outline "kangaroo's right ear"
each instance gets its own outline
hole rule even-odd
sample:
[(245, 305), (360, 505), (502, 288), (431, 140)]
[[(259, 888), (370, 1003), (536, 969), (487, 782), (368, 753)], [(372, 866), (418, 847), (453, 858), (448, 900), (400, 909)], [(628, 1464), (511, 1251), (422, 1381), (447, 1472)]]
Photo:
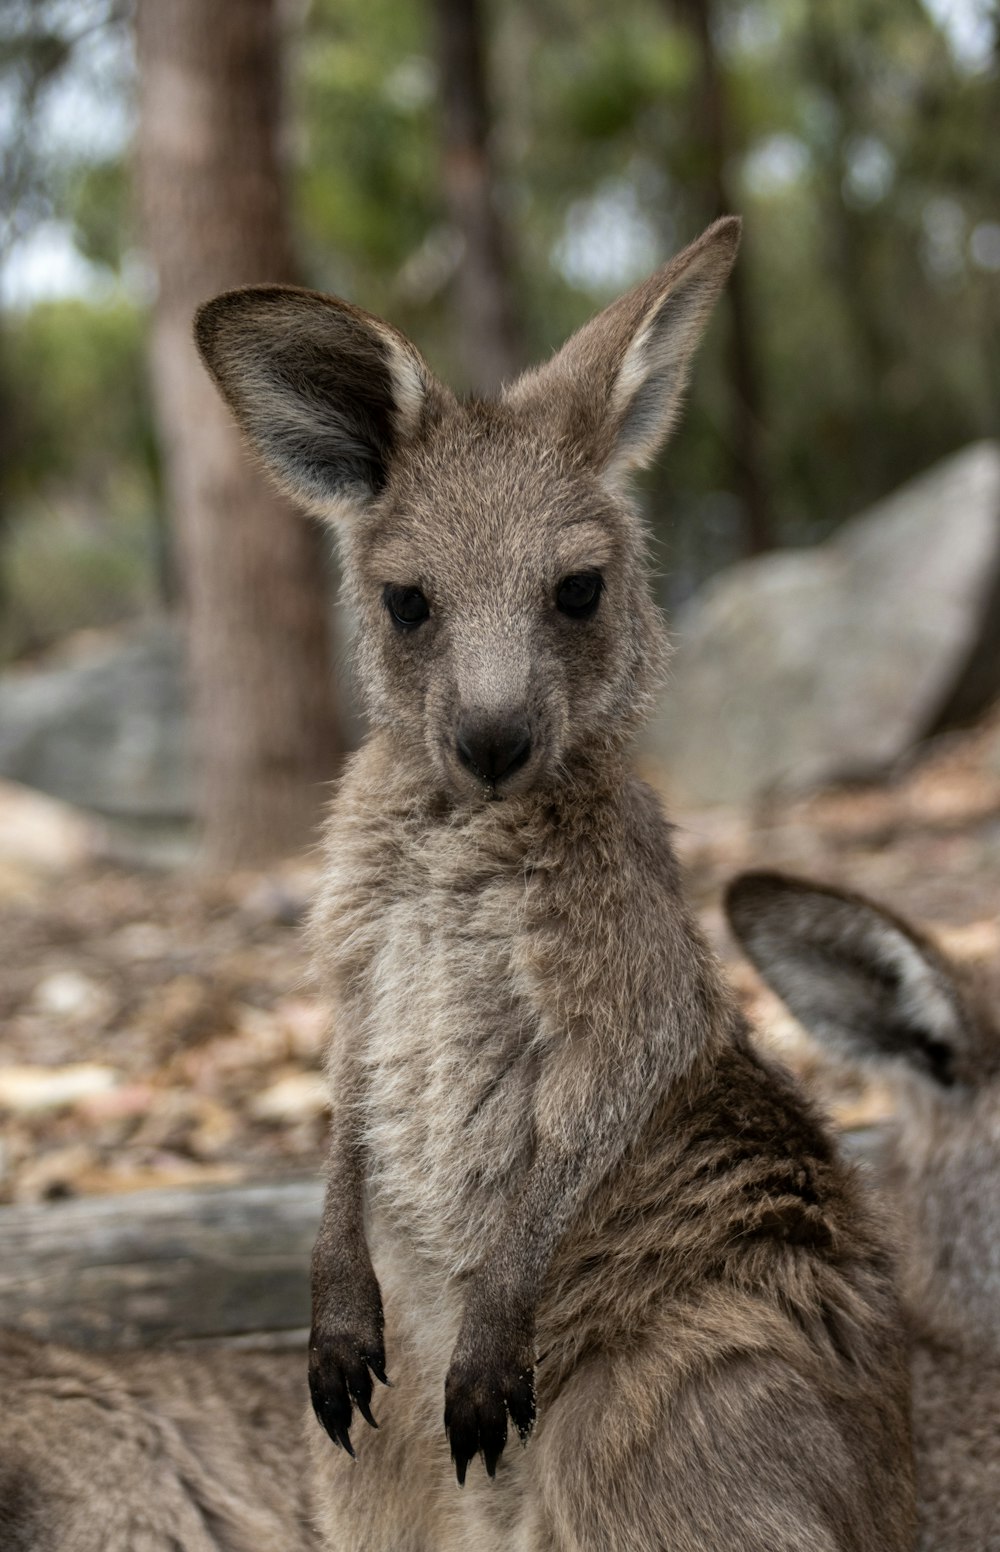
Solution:
[(383, 490), (390, 462), (404, 444), (418, 436), (427, 419), (449, 398), (448, 391), (435, 379), (414, 346), (390, 325), (343, 301), (294, 287), (260, 286), (226, 292), (201, 306), (195, 317), (194, 332), (200, 354), (249, 443), (280, 486), (294, 499), (322, 518), (349, 521)]
[(726, 893), (725, 908), (732, 930), (755, 967), (802, 1025), (826, 1045), (854, 1059), (882, 1060), (899, 1059), (946, 1087), (974, 1075), (972, 1018), (945, 957), (909, 926), (867, 898), (771, 872), (748, 872), (734, 879)]
[(544, 425), (576, 459), (592, 466), (613, 486), (620, 486), (632, 471), (649, 463), (668, 436), (678, 414), (696, 346), (733, 265), (740, 240), (741, 222), (734, 216), (719, 219), (669, 263), (585, 324), (549, 362), (524, 374), (504, 391), (508, 402)]

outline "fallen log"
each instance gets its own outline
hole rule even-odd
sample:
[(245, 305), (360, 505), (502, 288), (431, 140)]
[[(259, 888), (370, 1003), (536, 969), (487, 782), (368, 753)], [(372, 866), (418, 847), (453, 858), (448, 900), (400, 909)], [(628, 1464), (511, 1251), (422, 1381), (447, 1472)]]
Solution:
[(206, 1340), (275, 1345), (300, 1341), (309, 1323), (308, 1265), (321, 1207), (322, 1183), (311, 1180), (236, 1186), (154, 1190), (119, 1196), (95, 1197), (0, 1209), (0, 1325), (13, 1326), (37, 1335), (94, 1349)]

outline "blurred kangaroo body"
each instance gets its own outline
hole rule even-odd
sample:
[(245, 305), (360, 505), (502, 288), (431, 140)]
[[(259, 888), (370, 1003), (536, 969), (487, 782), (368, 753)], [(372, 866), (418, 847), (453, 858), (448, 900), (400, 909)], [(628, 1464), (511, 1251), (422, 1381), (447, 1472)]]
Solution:
[(834, 1050), (871, 1064), (892, 1084), (898, 1101), (886, 1144), (883, 1179), (903, 1232), (902, 1284), (912, 1347), (913, 1404), (920, 1552), (996, 1552), (1000, 1547), (1000, 967), (973, 970), (955, 965), (933, 943), (905, 922), (865, 898), (772, 874), (752, 874), (736, 881), (729, 896), (729, 917), (752, 959), (803, 1024)]
[(85, 1354), (10, 1331), (0, 1331), (0, 1543), (3, 1552), (314, 1552), (320, 1543), (314, 1529), (304, 1471), (304, 1355), (216, 1350), (187, 1353), (161, 1351)]
[[(736, 223), (720, 222), (676, 260), (579, 332), (552, 361), (486, 402), (459, 403), (391, 327), (336, 300), (278, 287), (225, 294), (201, 310), (195, 331), (205, 359), (253, 446), (286, 489), (338, 526), (347, 588), (359, 616), (359, 670), (374, 728), (338, 788), (326, 837), (326, 874), (312, 924), (316, 956), (335, 1014), (329, 1060), (333, 1123), (326, 1206), (313, 1260), (312, 1400), (321, 1423), (311, 1434), (319, 1510), (329, 1552), (905, 1552), (913, 1539), (907, 1384), (890, 1263), (862, 1194), (791, 1080), (757, 1055), (682, 895), (668, 829), (655, 796), (630, 773), (630, 750), (665, 658), (663, 628), (647, 584), (644, 533), (623, 487), (629, 470), (650, 458), (674, 419), (692, 351), (736, 251)], [(384, 1378), (387, 1352), (392, 1379), (372, 1432), (373, 1377)], [(528, 1444), (506, 1450), (509, 1419)]]

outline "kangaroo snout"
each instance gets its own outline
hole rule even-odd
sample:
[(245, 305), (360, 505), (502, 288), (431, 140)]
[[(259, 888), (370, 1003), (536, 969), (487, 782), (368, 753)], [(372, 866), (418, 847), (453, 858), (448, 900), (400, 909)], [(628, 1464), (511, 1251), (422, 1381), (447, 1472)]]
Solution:
[(456, 750), (461, 763), (478, 778), (492, 785), (512, 776), (527, 763), (531, 750), (531, 732), (524, 716), (501, 717), (465, 717), (460, 724), (456, 736)]

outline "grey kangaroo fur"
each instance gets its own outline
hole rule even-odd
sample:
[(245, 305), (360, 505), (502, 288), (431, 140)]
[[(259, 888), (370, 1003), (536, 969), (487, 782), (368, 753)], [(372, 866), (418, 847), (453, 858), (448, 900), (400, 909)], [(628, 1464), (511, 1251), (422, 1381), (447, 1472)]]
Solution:
[(884, 1184), (897, 1210), (904, 1236), (903, 1287), (912, 1344), (913, 1395), (920, 1552), (997, 1552), (1000, 1537), (1000, 966), (959, 968), (916, 928), (862, 896), (771, 873), (752, 873), (734, 881), (726, 901), (730, 922), (752, 961), (801, 1022), (835, 1052), (870, 1064), (895, 1085), (898, 1110), (887, 1140)]
[[(359, 669), (373, 730), (338, 786), (326, 835), (326, 876), (311, 924), (315, 954), (334, 1013), (328, 1068), (333, 1115), (327, 1201), (313, 1262), (312, 1397), (325, 1431), (311, 1431), (321, 1520), (331, 1552), (899, 1552), (913, 1543), (907, 1377), (890, 1260), (864, 1195), (791, 1079), (757, 1054), (682, 894), (668, 828), (654, 795), (631, 774), (631, 744), (661, 677), (666, 636), (647, 581), (645, 534), (626, 490), (630, 471), (651, 459), (674, 422), (694, 348), (735, 257), (740, 223), (729, 217), (577, 333), (554, 358), (487, 400), (459, 402), (394, 328), (346, 303), (305, 291), (270, 287), (226, 293), (199, 311), (196, 342), (251, 446), (281, 485), (338, 531), (347, 593), (359, 621)], [(507, 1443), (511, 1422), (527, 1448)]]
[(0, 1547), (3, 1552), (317, 1552), (319, 1545), (304, 1479), (303, 1354), (212, 1350), (85, 1354), (0, 1329)]

